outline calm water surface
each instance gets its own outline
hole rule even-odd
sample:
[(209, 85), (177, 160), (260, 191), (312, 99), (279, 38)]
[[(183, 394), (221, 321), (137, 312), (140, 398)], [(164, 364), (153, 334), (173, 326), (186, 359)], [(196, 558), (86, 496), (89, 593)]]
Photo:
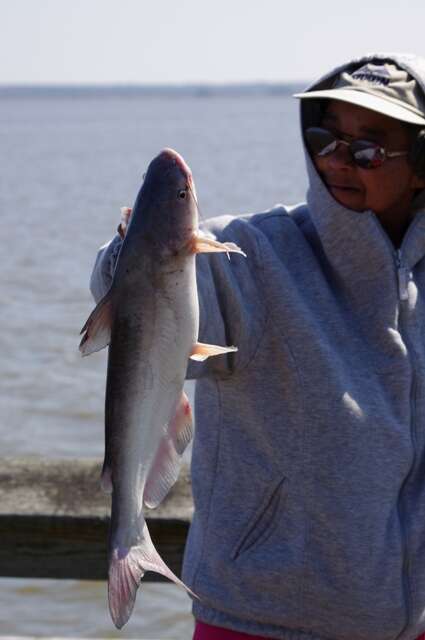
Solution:
[[(87, 457), (103, 455), (103, 411), (106, 352), (82, 359), (78, 353), (79, 331), (93, 305), (88, 289), (88, 280), (98, 246), (110, 238), (119, 222), (119, 206), (132, 204), (149, 161), (164, 146), (176, 147), (192, 168), (203, 218), (221, 214), (264, 210), (278, 202), (293, 204), (304, 199), (306, 180), (300, 142), (296, 101), (282, 96), (223, 97), (69, 97), (71, 96), (0, 98), (0, 141), (3, 161), (0, 193), (2, 254), (0, 292), (3, 303), (0, 318), (0, 435), (2, 456)], [(142, 638), (190, 638), (193, 626), (189, 598), (174, 585), (142, 584), (132, 618), (122, 632), (116, 632), (108, 616), (105, 583), (65, 581), (0, 579), (0, 635), (19, 635)]]

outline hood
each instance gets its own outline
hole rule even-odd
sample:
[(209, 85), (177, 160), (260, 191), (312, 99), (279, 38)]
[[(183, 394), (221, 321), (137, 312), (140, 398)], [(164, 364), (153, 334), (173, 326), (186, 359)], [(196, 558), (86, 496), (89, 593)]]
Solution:
[[(332, 87), (337, 77), (344, 71), (350, 72), (359, 67), (367, 63), (385, 62), (394, 63), (406, 71), (416, 80), (425, 97), (425, 59), (411, 54), (398, 54), (376, 53), (357, 58), (345, 64), (338, 66), (323, 76), (317, 81), (307, 87), (306, 92), (314, 90), (319, 91), (329, 89)], [(300, 100), (300, 111), (301, 131), (310, 126), (318, 126), (321, 116), (320, 105), (320, 101), (316, 100)], [(304, 149), (306, 158), (309, 181), (311, 188), (316, 182), (322, 183), (311, 161), (309, 153), (304, 144)], [(414, 201), (413, 206), (413, 210), (421, 209), (425, 207), (425, 190)]]
[[(329, 258), (338, 262), (340, 267), (347, 261), (349, 254), (354, 258), (359, 242), (363, 248), (362, 254), (364, 258), (364, 249), (374, 252), (379, 244), (382, 250), (392, 246), (377, 218), (372, 211), (359, 212), (348, 209), (335, 200), (322, 181), (304, 143), (304, 147), (309, 183), (307, 201), (311, 217)], [(425, 59), (409, 54), (381, 54), (369, 54), (353, 60), (332, 70), (310, 86), (306, 90), (322, 90), (331, 88), (337, 76), (343, 71), (350, 71), (369, 62), (393, 62), (413, 76), (425, 95)], [(416, 232), (412, 233), (410, 228), (403, 241), (406, 257), (406, 266), (413, 267), (415, 263), (425, 255), (425, 189), (412, 202), (412, 221), (410, 227), (416, 228)], [(301, 131), (310, 126), (317, 126), (320, 118), (320, 106), (316, 100), (300, 100), (300, 115)], [(361, 262), (356, 266), (361, 267)]]

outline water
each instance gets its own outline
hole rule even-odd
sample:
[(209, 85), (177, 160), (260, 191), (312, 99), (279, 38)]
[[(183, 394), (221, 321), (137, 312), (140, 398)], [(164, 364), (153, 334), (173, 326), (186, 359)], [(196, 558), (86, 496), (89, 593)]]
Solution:
[[(0, 143), (3, 158), (0, 194), (2, 263), (0, 333), (0, 435), (2, 456), (86, 457), (103, 455), (103, 404), (106, 359), (104, 352), (82, 359), (77, 350), (79, 330), (93, 306), (87, 285), (97, 247), (112, 236), (119, 220), (119, 206), (132, 204), (149, 160), (167, 145), (179, 150), (193, 170), (202, 216), (263, 210), (278, 202), (293, 204), (304, 199), (306, 181), (299, 134), (296, 101), (288, 97), (264, 95), (195, 97), (191, 96), (73, 96), (66, 95), (0, 98)], [(188, 596), (172, 585), (145, 584), (140, 591), (133, 616), (122, 632), (116, 633), (108, 615), (104, 583), (0, 579), (0, 635), (32, 635), (140, 638), (190, 638), (193, 625)]]

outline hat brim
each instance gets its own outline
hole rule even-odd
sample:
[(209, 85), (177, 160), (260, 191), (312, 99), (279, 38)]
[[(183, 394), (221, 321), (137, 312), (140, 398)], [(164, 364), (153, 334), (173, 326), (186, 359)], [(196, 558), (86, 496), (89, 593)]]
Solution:
[(353, 104), (375, 111), (404, 122), (419, 125), (425, 125), (425, 117), (416, 114), (401, 104), (391, 100), (362, 91), (345, 88), (333, 89), (295, 94), (293, 97), (301, 99), (333, 99)]

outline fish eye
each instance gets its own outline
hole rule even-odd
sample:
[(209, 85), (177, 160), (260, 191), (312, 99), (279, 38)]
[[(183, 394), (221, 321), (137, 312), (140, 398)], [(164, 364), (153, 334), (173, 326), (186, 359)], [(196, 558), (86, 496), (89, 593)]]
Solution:
[(178, 197), (182, 199), (186, 198), (187, 192), (187, 190), (186, 189), (182, 189), (178, 191)]

